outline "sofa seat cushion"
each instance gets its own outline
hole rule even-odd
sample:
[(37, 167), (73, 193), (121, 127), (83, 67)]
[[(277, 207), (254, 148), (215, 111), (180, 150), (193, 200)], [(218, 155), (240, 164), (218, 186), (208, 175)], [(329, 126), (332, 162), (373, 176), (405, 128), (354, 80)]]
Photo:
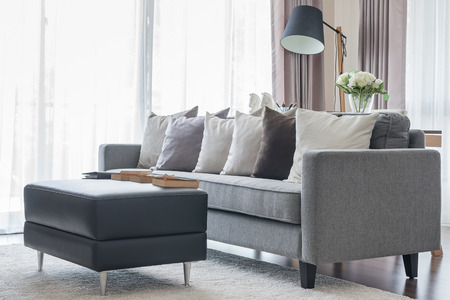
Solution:
[(202, 232), (206, 232), (207, 195), (204, 191), (196, 189), (166, 189), (148, 184), (110, 180), (56, 180), (33, 183), (26, 186), (24, 190), (25, 217), (27, 221), (97, 240), (107, 240)]
[(154, 174), (172, 174), (176, 176), (196, 179), (200, 181), (200, 188), (208, 193), (208, 207), (210, 208), (241, 213), (254, 216), (295, 224), (300, 224), (300, 212), (301, 184), (285, 182), (278, 180), (240, 176), (224, 175), (169, 171), (155, 171)]

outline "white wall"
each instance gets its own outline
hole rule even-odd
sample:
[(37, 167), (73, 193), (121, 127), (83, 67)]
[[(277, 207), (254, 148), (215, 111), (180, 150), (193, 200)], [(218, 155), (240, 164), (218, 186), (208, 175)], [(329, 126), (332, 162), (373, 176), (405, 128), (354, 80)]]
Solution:
[[(347, 57), (344, 58), (344, 73), (353, 69), (358, 70), (358, 48), (359, 26), (359, 0), (323, 0), (323, 20), (334, 27), (341, 26), (343, 34), (347, 37)], [(324, 25), (325, 51), (325, 65), (324, 69), (325, 75), (325, 86), (326, 110), (340, 110), (339, 94), (334, 84), (336, 76), (334, 74), (335, 53), (336, 49), (335, 44), (335, 33)], [(346, 111), (350, 111), (346, 98)], [(336, 103), (335, 101), (334, 92), (336, 92)], [(337, 72), (337, 64), (336, 69)]]

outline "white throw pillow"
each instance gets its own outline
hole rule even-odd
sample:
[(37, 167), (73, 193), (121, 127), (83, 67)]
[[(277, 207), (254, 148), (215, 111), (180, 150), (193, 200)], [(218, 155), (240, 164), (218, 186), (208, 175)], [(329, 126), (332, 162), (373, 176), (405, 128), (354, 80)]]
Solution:
[(198, 105), (192, 109), (174, 114), (170, 116), (158, 116), (152, 112), (148, 118), (147, 124), (145, 129), (139, 157), (138, 168), (150, 168), (156, 166), (159, 156), (161, 153), (166, 131), (168, 125), (168, 121), (169, 117), (176, 117), (184, 116), (188, 118), (196, 117), (198, 112)]
[(294, 155), (294, 161), (287, 181), (301, 183), (302, 159), (303, 154), (309, 150), (332, 149), (368, 149), (370, 145), (371, 134), (379, 114), (375, 113), (365, 116), (344, 116), (340, 117), (324, 112), (319, 112), (302, 109), (298, 109), (296, 116), (296, 149)]
[(249, 115), (236, 111), (234, 130), (232, 138), (232, 142), (226, 163), (221, 173), (219, 174), (248, 176), (252, 174), (257, 158), (257, 156), (260, 146), (262, 135), (262, 121), (263, 117)]
[(222, 170), (227, 160), (232, 140), (234, 125), (234, 120), (228, 119), (222, 119), (211, 114), (206, 113), (202, 144), (197, 164), (193, 172), (202, 173), (210, 173), (219, 174)]

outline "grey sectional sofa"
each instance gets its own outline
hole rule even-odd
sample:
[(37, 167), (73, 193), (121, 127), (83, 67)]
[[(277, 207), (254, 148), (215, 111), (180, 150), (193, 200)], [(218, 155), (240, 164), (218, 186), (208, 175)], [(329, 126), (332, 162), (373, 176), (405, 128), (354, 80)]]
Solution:
[[(322, 264), (395, 255), (403, 255), (406, 273), (410, 277), (417, 276), (417, 253), (440, 248), (440, 217), (441, 211), (440, 170), (440, 154), (434, 150), (424, 149), (424, 133), (420, 130), (411, 130), (405, 135), (410, 147), (403, 149), (330, 150), (309, 151), (303, 155), (303, 184), (289, 183), (276, 180), (235, 176), (197, 173), (158, 171), (196, 179), (200, 180), (200, 187), (209, 194), (208, 227), (208, 239), (281, 255), (300, 261), (301, 285), (306, 288), (314, 287), (316, 266)], [(99, 150), (99, 171), (136, 168), (140, 152), (140, 144), (103, 144)], [(397, 138), (393, 133), (389, 136), (377, 137), (374, 130), (372, 142), (382, 141), (386, 146)]]

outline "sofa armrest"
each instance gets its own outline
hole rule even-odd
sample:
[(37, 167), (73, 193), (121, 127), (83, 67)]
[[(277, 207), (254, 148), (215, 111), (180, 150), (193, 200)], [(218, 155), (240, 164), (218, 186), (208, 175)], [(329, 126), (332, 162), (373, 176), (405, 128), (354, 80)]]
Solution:
[(114, 169), (137, 168), (140, 152), (141, 144), (103, 144), (99, 146), (98, 161), (98, 171), (105, 171)]
[(313, 264), (329, 263), (393, 255), (409, 254), (439, 249), (440, 245), (441, 205), (440, 156), (438, 151), (425, 149), (385, 149), (381, 150), (326, 150), (308, 151), (303, 155), (302, 176), (301, 222), (302, 230), (302, 261)]

